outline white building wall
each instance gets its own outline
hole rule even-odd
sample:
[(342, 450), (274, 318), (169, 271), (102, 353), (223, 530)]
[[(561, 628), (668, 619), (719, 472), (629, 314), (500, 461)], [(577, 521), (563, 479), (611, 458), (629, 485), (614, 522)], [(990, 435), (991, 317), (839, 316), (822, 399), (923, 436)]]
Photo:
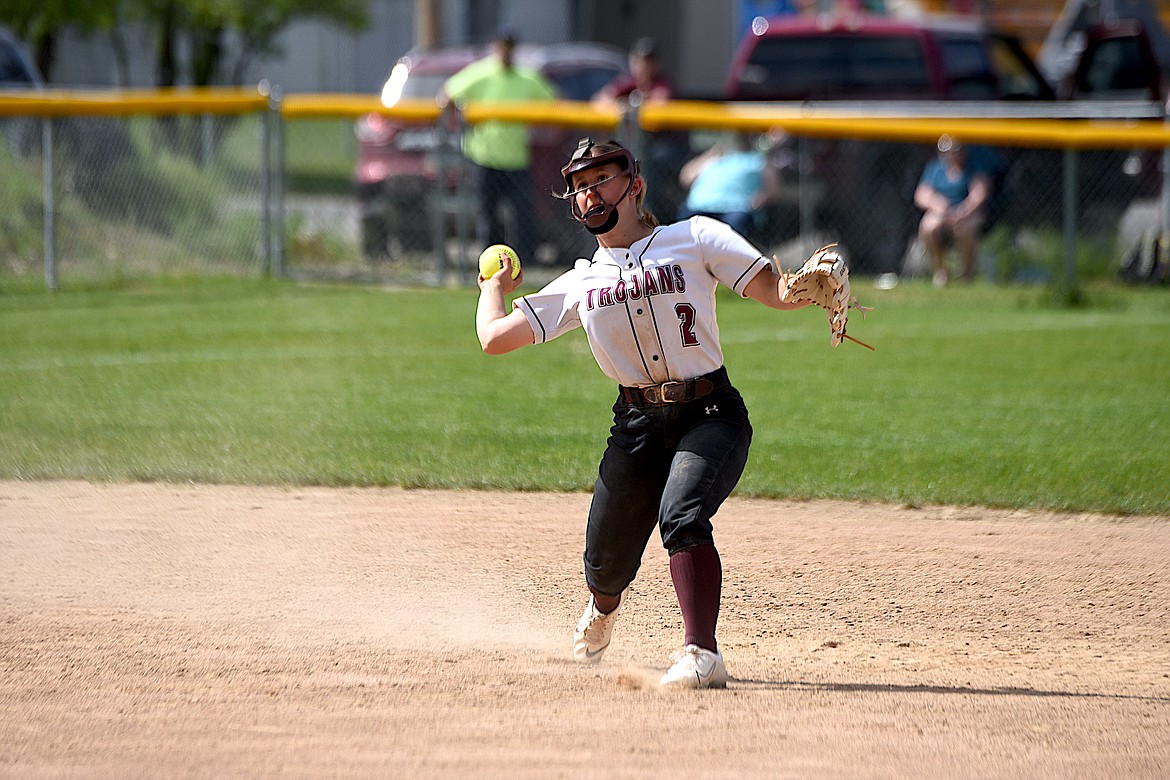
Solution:
[(567, 0), (556, 2), (552, 0), (501, 0), (500, 9), (500, 23), (513, 26), (521, 40), (538, 43), (551, 43), (569, 40), (572, 36), (571, 11), (572, 3)]
[(677, 79), (686, 94), (695, 97), (722, 98), (731, 55), (739, 41), (734, 41), (733, 18), (728, 2), (687, 2), (681, 16), (678, 43), (679, 50), (675, 58)]
[[(684, 94), (715, 96), (721, 91), (732, 49), (733, 1), (725, 0), (494, 0), (499, 23), (512, 25), (523, 39), (535, 42), (554, 42), (579, 37), (625, 47), (638, 35), (655, 35)], [(279, 53), (253, 63), (245, 83), (255, 83), (265, 79), (289, 92), (377, 92), (395, 61), (415, 44), (414, 0), (370, 0), (371, 27), (357, 35), (313, 20), (292, 24), (278, 39)], [(116, 66), (110, 43), (105, 37), (87, 38), (66, 31), (61, 38), (57, 61), (49, 80), (57, 86), (110, 87), (117, 84)], [(485, 18), (483, 0), (441, 0), (442, 42), (447, 45), (486, 40), (494, 30), (471, 29), (473, 17)], [(154, 31), (149, 29), (128, 30), (124, 37), (130, 52), (130, 87), (145, 88), (156, 83)]]
[(396, 60), (410, 49), (414, 40), (414, 0), (372, 0), (370, 7), (371, 25), (366, 31), (355, 34), (313, 20), (293, 24), (279, 37), (282, 54), (259, 62), (252, 67), (253, 81), (265, 78), (287, 92), (344, 92), (368, 93), (378, 91)]

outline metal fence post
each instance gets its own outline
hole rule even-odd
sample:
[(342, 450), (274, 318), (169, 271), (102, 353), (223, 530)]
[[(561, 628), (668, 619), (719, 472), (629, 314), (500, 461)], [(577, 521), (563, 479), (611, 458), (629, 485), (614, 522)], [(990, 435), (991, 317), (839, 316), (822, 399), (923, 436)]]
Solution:
[(215, 126), (213, 117), (210, 114), (204, 113), (199, 116), (200, 146), (200, 167), (205, 167), (211, 165), (215, 155)]
[(261, 193), (260, 213), (261, 251), (264, 276), (271, 276), (273, 267), (271, 224), (272, 208), (271, 204), (272, 176), (270, 168), (271, 164), (271, 143), (273, 104), (267, 80), (262, 80), (259, 85), (259, 92), (268, 98), (267, 109), (261, 117), (260, 181)]
[(440, 112), (436, 120), (436, 182), (432, 193), (431, 222), (431, 229), (433, 248), (433, 268), (432, 275), (436, 285), (441, 285), (446, 274), (449, 263), (446, 238), (448, 218), (453, 206), (457, 211), (458, 205), (451, 203), (451, 197), (457, 198), (460, 186), (458, 177), (455, 183), (456, 191), (453, 196), (447, 191), (452, 175), (459, 176), (460, 172), (454, 156), (448, 124), (455, 115), (455, 106), (449, 102)]
[(1064, 289), (1067, 294), (1073, 292), (1077, 286), (1076, 252), (1077, 152), (1073, 147), (1067, 147), (1064, 153), (1063, 178), (1063, 191), (1064, 201), (1063, 222), (1065, 251), (1064, 270)]
[[(484, 206), (477, 199), (474, 205), (469, 209), (469, 177), (480, 175), (462, 152), (462, 147), (460, 144), (459, 154), (452, 154), (457, 166), (455, 211), (456, 217), (456, 242), (458, 253), (456, 260), (461, 273), (468, 272), (469, 248), (474, 220), (478, 221), (479, 210)], [(455, 115), (457, 120), (458, 136), (461, 142), (468, 130), (463, 113), (456, 106)], [(439, 283), (444, 285), (446, 276), (440, 276)], [(447, 259), (445, 251), (443, 259)]]
[(43, 231), (44, 275), (46, 287), (51, 290), (56, 290), (58, 286), (56, 247), (56, 205), (55, 194), (53, 120), (52, 116), (44, 116), (41, 123), (42, 127), (43, 198)]
[(272, 274), (279, 277), (285, 274), (285, 237), (286, 233), (285, 192), (286, 170), (286, 153), (283, 115), (280, 108), (282, 97), (281, 89), (277, 87), (272, 90), (271, 104), (273, 108), (271, 114), (274, 126), (275, 163), (272, 167), (274, 179), (273, 196), (276, 209), (276, 215), (273, 227)]
[(640, 118), (640, 102), (631, 101), (623, 108), (617, 129), (618, 135), (617, 140), (627, 146), (636, 159), (641, 160), (647, 147), (646, 131), (642, 129)]
[(798, 184), (799, 238), (798, 242), (800, 247), (801, 257), (808, 256), (812, 251), (812, 237), (814, 229), (814, 200), (812, 190), (813, 161), (812, 156), (812, 140), (804, 136), (797, 136), (798, 160)]
[[(1161, 211), (1160, 230), (1163, 246), (1170, 246), (1170, 146), (1164, 146), (1161, 155)], [(1164, 108), (1164, 123), (1170, 128), (1170, 99)]]

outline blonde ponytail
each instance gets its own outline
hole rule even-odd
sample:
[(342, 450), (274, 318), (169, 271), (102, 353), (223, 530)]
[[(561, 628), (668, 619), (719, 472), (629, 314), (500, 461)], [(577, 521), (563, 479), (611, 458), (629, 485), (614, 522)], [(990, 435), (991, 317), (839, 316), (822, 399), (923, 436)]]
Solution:
[(639, 175), (638, 178), (642, 180), (642, 185), (638, 193), (635, 198), (635, 203), (639, 221), (644, 227), (651, 229), (657, 227), (661, 224), (655, 215), (644, 207), (644, 203), (646, 196), (647, 184), (644, 178)]

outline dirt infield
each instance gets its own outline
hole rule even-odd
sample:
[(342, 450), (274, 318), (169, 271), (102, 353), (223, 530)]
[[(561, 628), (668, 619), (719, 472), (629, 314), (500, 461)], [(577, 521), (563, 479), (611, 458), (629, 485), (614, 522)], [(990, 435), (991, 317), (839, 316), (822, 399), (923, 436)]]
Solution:
[(1170, 768), (1170, 519), (732, 499), (715, 521), (726, 575), (719, 635), (732, 679), (728, 690), (667, 694), (653, 685), (682, 636), (664, 554), (654, 537), (607, 656), (597, 668), (570, 661), (570, 632), (585, 602), (579, 550), (588, 495), (0, 482), (0, 777), (232, 776), (469, 778), (990, 777), (1167, 777)]

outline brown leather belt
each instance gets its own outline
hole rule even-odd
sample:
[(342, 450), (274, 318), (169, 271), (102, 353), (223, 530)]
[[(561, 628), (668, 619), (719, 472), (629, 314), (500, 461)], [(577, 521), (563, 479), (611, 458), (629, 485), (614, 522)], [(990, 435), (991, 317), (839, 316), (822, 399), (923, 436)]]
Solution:
[(661, 406), (697, 400), (729, 384), (725, 368), (721, 368), (714, 372), (695, 378), (678, 381), (670, 381), (657, 385), (639, 387), (619, 386), (619, 392), (623, 401), (634, 406)]

